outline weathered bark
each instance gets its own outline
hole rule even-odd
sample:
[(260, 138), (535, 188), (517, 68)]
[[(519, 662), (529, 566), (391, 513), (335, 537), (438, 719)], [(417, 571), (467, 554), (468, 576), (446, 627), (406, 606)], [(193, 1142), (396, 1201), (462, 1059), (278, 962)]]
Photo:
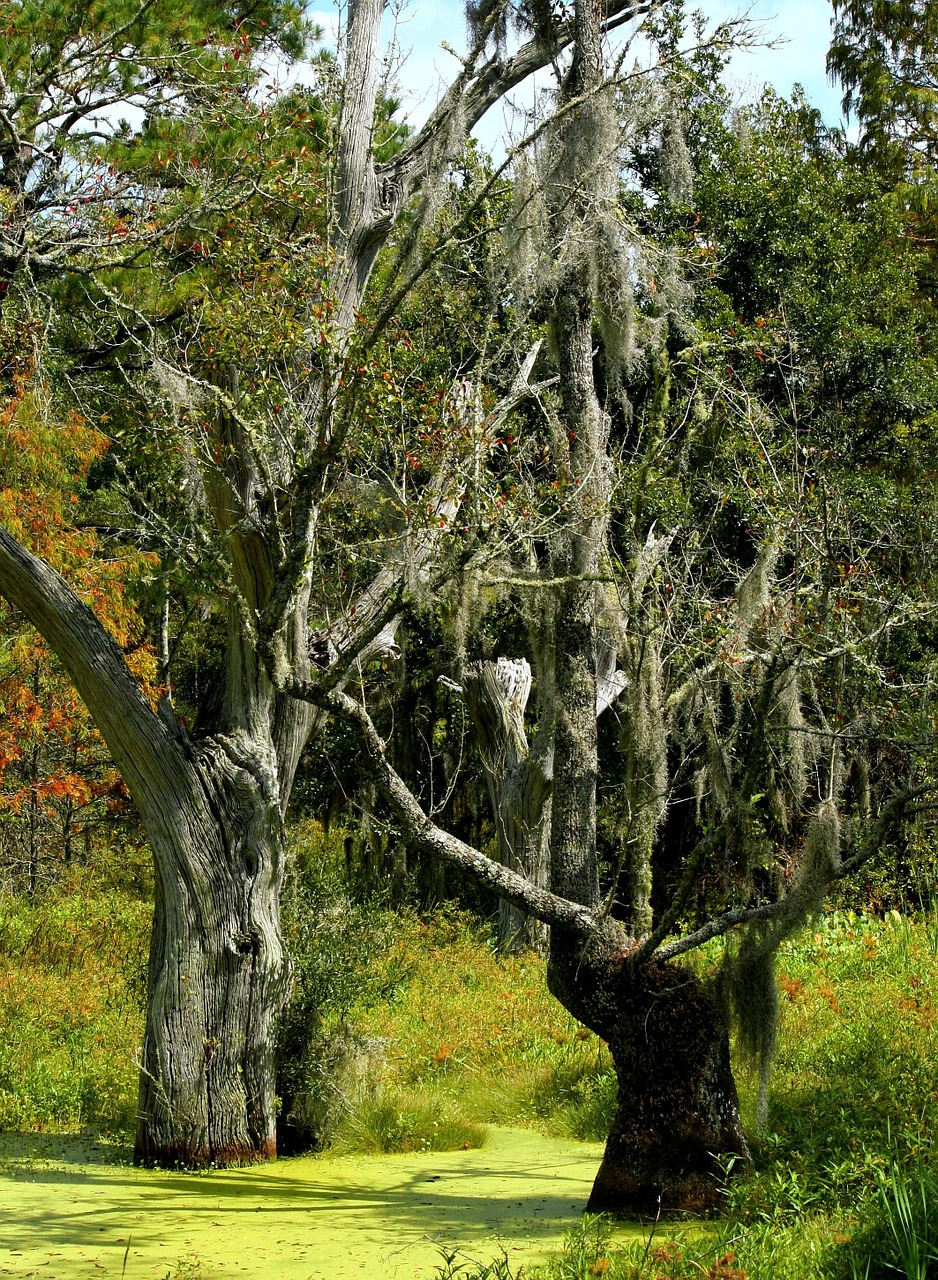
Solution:
[[(602, 81), (603, 5), (597, 0), (578, 0), (572, 27), (575, 53), (560, 96), (567, 111), (560, 131), (557, 174), (548, 193), (553, 243), (561, 247), (561, 266), (550, 296), (553, 341), (560, 377), (560, 434), (569, 444), (563, 479), (569, 497), (564, 526), (554, 535), (550, 577), (559, 585), (553, 609), (552, 669), (544, 673), (550, 704), (545, 730), (553, 735), (554, 767), (550, 853), (551, 892), (508, 867), (499, 866), (432, 823), (387, 760), (385, 748), (363, 706), (341, 691), (309, 688), (301, 694), (350, 719), (359, 732), (366, 760), (411, 843), (464, 868), (507, 900), (552, 925), (548, 975), (552, 991), (568, 1009), (607, 1040), (616, 1066), (621, 1103), (590, 1205), (627, 1214), (662, 1207), (697, 1211), (718, 1201), (715, 1154), (745, 1154), (728, 1055), (726, 1031), (704, 989), (683, 971), (647, 963), (631, 968), (626, 960), (639, 946), (618, 925), (602, 919), (596, 849), (597, 712), (606, 695), (596, 684), (603, 657), (598, 641), (595, 587), (605, 543), (609, 498), (607, 427), (593, 377), (593, 305), (588, 222), (605, 193), (596, 186), (610, 180), (583, 139), (597, 136), (598, 91)], [(501, 691), (480, 715), (483, 740), (520, 762), (523, 731)], [(402, 157), (399, 177), (426, 146), (422, 134)], [(497, 786), (492, 801), (500, 810)]]
[(597, 0), (577, 0), (574, 17), (575, 39), (571, 66), (562, 86), (561, 104), (584, 100), (562, 119), (555, 172), (547, 184), (552, 237), (561, 247), (562, 267), (550, 296), (551, 326), (559, 373), (560, 423), (569, 446), (565, 478), (570, 496), (563, 526), (556, 536), (551, 569), (556, 580), (563, 582), (553, 614), (553, 672), (555, 779), (551, 841), (551, 884), (556, 892), (593, 908), (599, 901), (596, 843), (597, 723), (596, 712), (597, 631), (595, 585), (604, 544), (609, 505), (608, 426), (594, 383), (592, 329), (594, 308), (590, 265), (581, 241), (589, 236), (596, 182), (604, 181), (583, 151), (583, 139), (589, 137), (597, 104), (592, 97), (602, 80), (601, 22), (603, 5)]
[(548, 972), (551, 992), (581, 1021), (607, 1041), (618, 1081), (618, 1104), (602, 1160), (586, 1209), (630, 1218), (672, 1211), (700, 1214), (719, 1208), (723, 1199), (721, 1158), (737, 1155), (744, 1167), (750, 1157), (739, 1118), (737, 1094), (730, 1064), (728, 1032), (717, 1002), (698, 977), (674, 964), (654, 962), (632, 966), (630, 952), (616, 952), (598, 943), (585, 946), (554, 947)]
[(266, 1157), (273, 1153), (275, 1108), (272, 1028), (284, 998), (286, 972), (277, 911), (283, 864), (277, 761), (271, 740), (242, 731), (192, 744), (167, 713), (161, 717), (149, 707), (114, 641), (58, 574), (32, 556), (0, 528), (0, 589), (42, 633), (61, 659), (97, 723), (139, 809), (150, 839), (156, 872), (156, 906), (150, 959), (148, 1018), (142, 1060), (137, 1158), (146, 1162), (219, 1164)]
[(741, 1169), (748, 1164), (748, 1150), (739, 1117), (737, 1093), (731, 1069), (727, 1028), (712, 996), (692, 973), (662, 966), (639, 969), (635, 986), (621, 996), (616, 1023), (606, 1036), (618, 1080), (618, 1102), (602, 1161), (587, 1204), (587, 1211), (629, 1217), (655, 1215), (657, 1211), (701, 1215), (723, 1207), (726, 1157), (739, 1156)]
[[(463, 675), (466, 703), (475, 728), (497, 832), (500, 861), (543, 889), (547, 882), (547, 846), (552, 766), (550, 745), (530, 750), (523, 718), (531, 687), (531, 669), (526, 660), (502, 660), (472, 664)], [(498, 942), (501, 950), (510, 951), (528, 947), (543, 948), (547, 940), (541, 923), (504, 897), (499, 902)]]
[(155, 847), (156, 895), (149, 970), (147, 1023), (141, 1062), (139, 1114), (134, 1160), (146, 1164), (229, 1164), (270, 1157), (276, 1153), (275, 1027), (287, 990), (288, 969), (280, 932), (279, 899), (284, 867), (283, 839), (272, 759), (257, 758), (256, 746), (218, 739), (201, 745), (192, 764), (204, 801), (186, 824), (177, 826), (171, 848)]

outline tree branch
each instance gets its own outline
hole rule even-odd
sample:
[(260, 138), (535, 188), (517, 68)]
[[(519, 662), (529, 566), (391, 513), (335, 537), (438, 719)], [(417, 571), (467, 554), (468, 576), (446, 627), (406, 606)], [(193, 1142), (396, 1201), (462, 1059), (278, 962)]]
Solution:
[[(159, 798), (165, 796), (166, 774), (173, 776), (169, 787), (182, 789), (183, 758), (178, 743), (172, 739), (169, 728), (150, 707), (115, 641), (90, 609), (57, 572), (26, 550), (0, 525), (0, 592), (36, 627), (67, 670), (105, 740), (115, 762), (142, 811), (159, 807)], [(156, 796), (152, 805), (146, 803), (151, 795)]]
[[(548, 45), (539, 37), (532, 38), (507, 60), (496, 54), (480, 65), (485, 52), (486, 40), (479, 41), (464, 62), (463, 70), (447, 90), (419, 133), (390, 162), (377, 168), (378, 181), (414, 188), (429, 171), (437, 141), (457, 114), (467, 134), (500, 99), (532, 74), (552, 61), (574, 41), (575, 30), (572, 20), (556, 26), (554, 43)], [(650, 12), (655, 6), (655, 0), (610, 0), (603, 26), (606, 31)]]
[(322, 707), (340, 716), (355, 728), (366, 761), (382, 793), (413, 847), (467, 871), (479, 882), (545, 923), (585, 939), (610, 936), (622, 950), (633, 945), (617, 923), (602, 919), (594, 911), (535, 886), (523, 876), (504, 867), (434, 824), (387, 759), (385, 746), (365, 708), (346, 693), (333, 691), (322, 698)]
[[(791, 899), (787, 896), (779, 901), (752, 908), (735, 908), (712, 920), (694, 932), (657, 949), (652, 958), (657, 961), (669, 960), (699, 947), (713, 938), (723, 935), (741, 925), (783, 918), (791, 909)], [(878, 852), (892, 827), (908, 807), (912, 799), (934, 788), (923, 786), (905, 789), (894, 796), (883, 806), (877, 819), (860, 848), (854, 856), (843, 861), (833, 874), (830, 883), (840, 881), (858, 870)]]

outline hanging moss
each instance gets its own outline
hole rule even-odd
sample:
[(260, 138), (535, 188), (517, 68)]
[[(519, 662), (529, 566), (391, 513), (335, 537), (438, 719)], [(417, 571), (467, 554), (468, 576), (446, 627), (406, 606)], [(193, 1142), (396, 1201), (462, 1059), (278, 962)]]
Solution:
[(669, 785), (667, 754), (667, 731), (661, 694), (661, 646), (651, 639), (630, 646), (631, 656), (636, 665), (630, 673), (628, 685), (628, 720), (626, 726), (627, 791), (630, 796), (628, 830), (622, 833), (629, 847), (631, 927), (637, 937), (647, 936), (652, 926), (651, 894), (652, 890), (652, 863), (655, 839), (665, 814)]
[(776, 1050), (779, 1002), (775, 974), (775, 960), (779, 939), (775, 938), (772, 931), (754, 929), (747, 933), (734, 953), (728, 950), (717, 976), (716, 989), (727, 1015), (736, 1031), (738, 1046), (744, 1059), (758, 1072), (757, 1124), (761, 1127), (767, 1122), (769, 1083)]
[(506, 0), (467, 0), (465, 12), (471, 44), (477, 44), (484, 40), (491, 40), (498, 50), (504, 50), (507, 38), (509, 5)]
[(775, 1054), (779, 1003), (774, 973), (776, 956), (780, 944), (821, 910), (826, 892), (840, 864), (841, 827), (837, 805), (831, 800), (825, 800), (818, 808), (809, 825), (800, 865), (778, 916), (768, 924), (760, 922), (748, 928), (735, 950), (728, 947), (715, 979), (715, 988), (735, 1029), (742, 1054), (759, 1073), (757, 1120), (761, 1127), (767, 1121), (769, 1081)]
[(775, 682), (774, 717), (781, 727), (781, 752), (786, 780), (795, 804), (799, 804), (806, 792), (808, 778), (804, 728), (806, 724), (802, 710), (801, 681), (797, 668), (790, 666), (782, 671)]

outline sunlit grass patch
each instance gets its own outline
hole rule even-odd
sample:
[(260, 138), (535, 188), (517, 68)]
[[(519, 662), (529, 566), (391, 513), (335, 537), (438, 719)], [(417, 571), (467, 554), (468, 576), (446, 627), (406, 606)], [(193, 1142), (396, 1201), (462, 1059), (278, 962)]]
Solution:
[(464, 1117), (455, 1101), (440, 1095), (409, 1095), (392, 1089), (377, 1093), (369, 1091), (353, 1099), (338, 1124), (333, 1144), (334, 1149), (372, 1154), (465, 1150), (484, 1146), (486, 1138), (485, 1126)]
[(20, 900), (0, 899), (0, 1027), (0, 1130), (74, 1132), (84, 1129), (126, 1140), (132, 1135), (137, 1097), (136, 1047), (142, 1035), (143, 975), (150, 906), (118, 894), (93, 896), (75, 893), (33, 904)]
[(363, 1034), (387, 1043), (387, 1055), (382, 1077), (384, 1086), (431, 1100), (442, 1090), (458, 1101), (458, 1110), (467, 1121), (532, 1126), (550, 1133), (587, 1140), (604, 1139), (615, 1100), (615, 1082), (609, 1055), (601, 1041), (563, 1010), (547, 990), (542, 958), (532, 955), (499, 956), (492, 951), (487, 933), (461, 915), (442, 913), (428, 920), (413, 919), (403, 924), (395, 949), (384, 962), (404, 976), (387, 1003), (350, 1009), (349, 1017)]
[(779, 959), (782, 990), (782, 1022), (769, 1128), (783, 1139), (773, 1152), (776, 1161), (787, 1149), (824, 1172), (834, 1199), (855, 1193), (858, 1174), (869, 1187), (871, 1169), (888, 1167), (893, 1158), (912, 1163), (931, 1155), (938, 1112), (938, 964), (925, 942), (925, 928), (893, 915), (882, 921), (842, 914), (826, 918), (803, 938), (785, 947)]
[[(918, 1207), (919, 1221), (938, 1221), (936, 1123), (938, 1119), (938, 969), (931, 925), (890, 913), (884, 920), (839, 911), (821, 918), (800, 937), (783, 944), (777, 961), (782, 1017), (767, 1128), (753, 1135), (755, 1176), (731, 1187), (730, 1205), (740, 1232), (738, 1252), (750, 1277), (792, 1276), (830, 1280), (877, 1280), (908, 1274), (892, 1224), (896, 1188)], [(744, 1114), (754, 1115), (754, 1084), (741, 1074)], [(938, 1258), (928, 1264), (938, 1273)]]

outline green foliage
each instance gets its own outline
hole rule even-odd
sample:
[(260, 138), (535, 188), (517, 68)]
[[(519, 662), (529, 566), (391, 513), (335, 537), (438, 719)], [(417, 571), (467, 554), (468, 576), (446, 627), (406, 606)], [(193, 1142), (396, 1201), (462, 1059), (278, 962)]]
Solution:
[(566, 1234), (561, 1251), (553, 1254), (542, 1264), (511, 1271), (506, 1254), (489, 1264), (462, 1261), (458, 1252), (443, 1252), (443, 1262), (435, 1274), (442, 1280), (514, 1280), (590, 1280), (602, 1276), (609, 1280), (641, 1280), (645, 1277), (661, 1280), (688, 1280), (702, 1276), (707, 1280), (747, 1280), (747, 1273), (739, 1268), (727, 1234), (721, 1231), (688, 1237), (683, 1231), (675, 1233), (665, 1226), (656, 1232), (656, 1224), (644, 1230), (642, 1239), (625, 1242), (617, 1238), (611, 1223), (606, 1219), (585, 1214), (582, 1222)]
[(355, 1090), (374, 1088), (383, 1053), (380, 1041), (363, 1039), (346, 1023), (354, 1007), (367, 1009), (380, 1000), (392, 996), (398, 979), (391, 975), (388, 959), (395, 947), (395, 918), (377, 902), (355, 901), (349, 896), (339, 864), (344, 854), (344, 832), (326, 834), (316, 823), (294, 829), (290, 849), (290, 874), (282, 909), (284, 933), (293, 964), (293, 987), (279, 1029), (278, 1084), (282, 1108), (278, 1134), (285, 1151), (328, 1143)]
[(828, 60), (828, 73), (840, 80), (845, 91), (843, 109), (854, 112), (864, 127), (863, 144), (871, 149), (895, 142), (937, 158), (938, 124), (938, 14), (929, 0), (892, 0), (888, 3), (869, 4), (861, 0), (834, 0), (836, 18)]
[(121, 890), (84, 889), (33, 902), (0, 896), (0, 1024), (4, 1029), (0, 1050), (0, 1129), (17, 1131), (86, 1132), (127, 1142), (133, 1138), (137, 1096), (135, 1048), (142, 1033), (149, 906)]
[(754, 390), (818, 446), (829, 474), (838, 472), (845, 449), (852, 459), (902, 455), (927, 428), (937, 397), (930, 303), (917, 292), (917, 277), (928, 265), (922, 245), (906, 234), (906, 214), (877, 177), (851, 163), (803, 97), (787, 102), (769, 93), (757, 107), (745, 111), (721, 137), (695, 178), (695, 197), (699, 214), (691, 249), (704, 271), (701, 313), (710, 342), (718, 343), (732, 379)]
[(484, 1146), (487, 1131), (483, 1125), (463, 1117), (458, 1101), (452, 1097), (427, 1091), (414, 1096), (385, 1089), (378, 1091), (365, 1088), (350, 1100), (334, 1132), (333, 1143), (334, 1149), (371, 1154), (463, 1150)]
[[(633, 884), (652, 883), (652, 914), (674, 911), (695, 927), (732, 902), (754, 906), (776, 903), (789, 921), (819, 909), (825, 883), (838, 872), (837, 848), (818, 861), (818, 801), (833, 801), (847, 858), (899, 778), (930, 776), (919, 745), (932, 714), (906, 696), (897, 671), (929, 683), (933, 660), (934, 431), (938, 378), (927, 246), (909, 232), (907, 212), (877, 175), (861, 168), (800, 95), (786, 102), (770, 92), (757, 107), (731, 114), (719, 98), (706, 104), (690, 94), (685, 107), (696, 160), (692, 204), (666, 197), (663, 176), (644, 152), (635, 161), (655, 199), (634, 217), (679, 250), (696, 294), (666, 300), (661, 259), (638, 310), (662, 335), (630, 372), (631, 415), (620, 422), (623, 468), (613, 516), (613, 541), (628, 596), (628, 639), (617, 644), (629, 689), (617, 742), (604, 726), (605, 838), (610, 866), (620, 875), (642, 838), (650, 845), (649, 875), (631, 875)], [(756, 1057), (771, 1057), (771, 1018), (770, 951), (785, 929), (740, 954), (738, 993), (750, 1000)], [(878, 629), (886, 600), (901, 600), (904, 620), (889, 637)], [(633, 888), (622, 875), (616, 887), (623, 917), (634, 921)], [(650, 813), (651, 840), (636, 817)]]
[(0, 23), (4, 32), (0, 69), (13, 106), (2, 127), (8, 141), (0, 153), (0, 200), (4, 213), (0, 243), (0, 297), (15, 283), (18, 266), (29, 256), (32, 287), (39, 276), (60, 277), (62, 257), (75, 261), (90, 254), (97, 268), (136, 256), (124, 250), (135, 213), (151, 214), (151, 203), (121, 168), (138, 140), (126, 120), (118, 117), (109, 134), (102, 124), (120, 114), (158, 116), (192, 108), (199, 100), (227, 97), (231, 106), (259, 82), (264, 55), (298, 57), (313, 35), (301, 6), (290, 0), (268, 0), (244, 5), (204, 0), (189, 5), (170, 0), (108, 0), (90, 5), (69, 0), (35, 4), (30, 0), (1, 0)]

